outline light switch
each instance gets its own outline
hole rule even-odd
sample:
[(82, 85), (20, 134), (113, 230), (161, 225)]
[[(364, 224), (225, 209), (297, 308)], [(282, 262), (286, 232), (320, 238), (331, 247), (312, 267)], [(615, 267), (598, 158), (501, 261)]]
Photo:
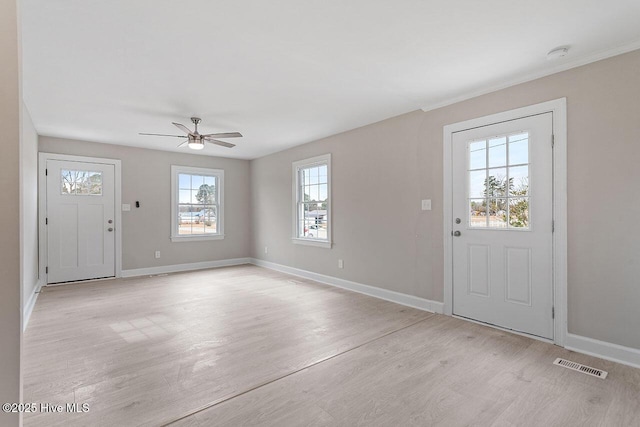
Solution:
[(131, 208), (130, 204), (122, 204), (122, 211), (130, 211), (131, 209)]
[(431, 210), (431, 199), (424, 199), (426, 200), (422, 200), (422, 210)]

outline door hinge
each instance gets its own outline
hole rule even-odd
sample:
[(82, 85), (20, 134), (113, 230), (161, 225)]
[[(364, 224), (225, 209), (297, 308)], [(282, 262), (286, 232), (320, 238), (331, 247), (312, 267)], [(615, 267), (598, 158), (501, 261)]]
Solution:
[(45, 176), (49, 175), (48, 174), (48, 169), (45, 169)]
[(554, 148), (555, 142), (555, 136), (553, 133), (551, 136), (551, 142), (552, 148)]
[(48, 225), (48, 218), (45, 218), (45, 225)]
[(48, 273), (48, 266), (46, 266), (45, 269), (45, 273), (49, 274)]
[(555, 319), (555, 307), (552, 307), (552, 319)]
[(552, 220), (552, 234), (555, 230), (555, 222), (556, 221)]

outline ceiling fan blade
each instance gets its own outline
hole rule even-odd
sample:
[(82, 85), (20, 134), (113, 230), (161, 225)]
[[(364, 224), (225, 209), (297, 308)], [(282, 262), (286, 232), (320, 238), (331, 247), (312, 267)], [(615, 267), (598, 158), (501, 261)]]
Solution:
[(181, 124), (174, 122), (171, 123), (183, 131), (188, 134), (189, 134), (193, 133), (185, 126)]
[(209, 138), (205, 138), (206, 141), (214, 144), (229, 148), (231, 148), (235, 146), (235, 144), (228, 143), (223, 141), (220, 141), (215, 139)]
[(188, 139), (186, 140), (177, 146), (179, 148), (183, 147), (188, 144), (189, 140)]
[(229, 132), (225, 133), (217, 133), (202, 135), (203, 137), (222, 138), (231, 138), (240, 137), (244, 136), (241, 133), (237, 132)]
[(185, 136), (183, 135), (170, 135), (164, 134), (146, 133), (139, 133), (139, 135), (152, 136), (159, 136), (174, 137), (185, 138)]

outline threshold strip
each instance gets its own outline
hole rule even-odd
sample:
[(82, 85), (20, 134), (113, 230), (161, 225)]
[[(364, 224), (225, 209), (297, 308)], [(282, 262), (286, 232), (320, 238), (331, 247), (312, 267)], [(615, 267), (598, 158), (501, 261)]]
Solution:
[(270, 384), (293, 375), (307, 369), (357, 349), (393, 334), (409, 328), (423, 322), (432, 317), (432, 313), (429, 316), (410, 324), (386, 333), (338, 353), (322, 358), (303, 367), (269, 380), (263, 382), (242, 391), (226, 396), (220, 398), (202, 406), (179, 417), (164, 423), (160, 426), (165, 427), (211, 408), (225, 402), (233, 399)]

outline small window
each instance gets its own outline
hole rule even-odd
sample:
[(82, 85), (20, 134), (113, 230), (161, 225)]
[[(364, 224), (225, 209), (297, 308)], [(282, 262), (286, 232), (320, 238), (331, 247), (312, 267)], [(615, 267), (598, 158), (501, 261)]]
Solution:
[(187, 241), (220, 239), (224, 238), (223, 229), (223, 200), (224, 170), (177, 166), (173, 165), (172, 170), (172, 230), (171, 237), (172, 241)]
[(529, 153), (529, 135), (526, 131), (514, 134), (505, 135), (469, 142), (468, 147), (468, 189), (469, 217), (468, 226), (472, 228), (526, 230), (530, 230)]
[(95, 195), (102, 196), (102, 172), (78, 170), (62, 170), (61, 171), (61, 195), (87, 195), (91, 196)]
[(293, 197), (294, 221), (293, 242), (297, 243), (331, 248), (331, 173), (330, 154), (309, 159), (295, 162), (293, 164)]

